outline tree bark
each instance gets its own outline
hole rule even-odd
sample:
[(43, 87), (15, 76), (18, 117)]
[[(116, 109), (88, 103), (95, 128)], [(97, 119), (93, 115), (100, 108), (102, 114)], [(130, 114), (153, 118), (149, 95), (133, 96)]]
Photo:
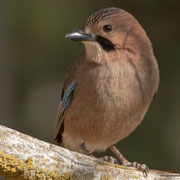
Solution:
[(113, 165), (108, 163), (102, 162), (95, 158), (89, 157), (79, 153), (73, 152), (63, 148), (37, 139), (0, 125), (0, 175), (1, 175), (10, 179), (33, 179), (37, 180), (39, 179), (43, 180), (47, 179), (56, 180), (75, 180), (73, 179), (84, 180), (138, 180), (146, 179), (151, 180), (169, 180), (171, 179), (176, 180), (180, 180), (180, 174), (151, 170), (146, 178), (142, 173), (133, 168), (130, 168), (117, 165)]

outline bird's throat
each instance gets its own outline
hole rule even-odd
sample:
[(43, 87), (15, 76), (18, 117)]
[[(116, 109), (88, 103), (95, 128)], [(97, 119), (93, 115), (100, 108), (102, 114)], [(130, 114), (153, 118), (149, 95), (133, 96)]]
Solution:
[(102, 59), (104, 62), (104, 60), (109, 58), (108, 52), (106, 52), (106, 51), (102, 49), (101, 45), (97, 42), (87, 42), (83, 43), (85, 44), (86, 53), (86, 57), (88, 61), (93, 61), (98, 63), (102, 63)]

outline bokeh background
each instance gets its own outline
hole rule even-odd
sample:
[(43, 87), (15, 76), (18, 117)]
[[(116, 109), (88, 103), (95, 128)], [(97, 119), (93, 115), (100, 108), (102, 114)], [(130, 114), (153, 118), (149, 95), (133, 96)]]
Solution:
[(61, 89), (66, 71), (68, 66), (74, 58), (84, 50), (83, 44), (69, 41), (64, 38), (66, 33), (81, 27), (89, 15), (100, 9), (113, 6), (122, 8), (134, 15), (146, 31), (153, 44), (155, 55), (159, 63), (161, 79), (159, 91), (148, 112), (142, 124), (128, 137), (119, 143), (118, 147), (125, 156), (131, 161), (137, 161), (141, 163), (146, 163), (151, 169), (180, 171), (180, 64), (180, 0), (91, 0), (78, 0), (74, 1), (56, 0), (34, 0), (28, 1), (20, 0), (12, 1), (8, 0), (6, 1), (0, 1), (0, 124), (4, 125), (40, 139), (46, 141), (53, 143), (53, 132), (56, 113), (61, 94)]

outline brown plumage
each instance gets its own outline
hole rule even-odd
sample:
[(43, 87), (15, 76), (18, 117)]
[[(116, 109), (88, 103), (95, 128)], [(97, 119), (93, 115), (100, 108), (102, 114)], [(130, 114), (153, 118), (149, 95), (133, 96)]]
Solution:
[[(151, 43), (145, 32), (135, 18), (127, 12), (118, 8), (108, 8), (99, 11), (90, 16), (85, 24), (84, 29), (76, 31), (65, 36), (76, 41), (82, 41), (85, 46), (86, 51), (76, 60), (70, 66), (66, 75), (63, 91), (64, 92), (73, 81), (77, 82), (77, 86), (72, 90), (72, 101), (66, 109), (60, 104), (55, 135), (56, 141), (62, 146), (78, 152), (85, 153), (81, 146), (82, 142), (90, 153), (97, 151), (105, 151), (109, 146), (113, 151), (112, 146), (129, 135), (141, 122), (154, 96), (158, 89), (159, 81), (159, 72), (157, 62), (153, 54)], [(130, 162), (124, 161), (119, 157), (122, 163), (126, 165)]]

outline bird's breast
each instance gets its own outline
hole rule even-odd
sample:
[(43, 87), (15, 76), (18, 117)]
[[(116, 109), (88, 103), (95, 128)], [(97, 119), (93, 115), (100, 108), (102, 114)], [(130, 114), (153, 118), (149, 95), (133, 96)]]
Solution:
[[(136, 99), (141, 98), (139, 88), (139, 83), (136, 78), (135, 75), (134, 70), (126, 65), (126, 67), (123, 66), (123, 64), (113, 64), (109, 65), (103, 66), (87, 71), (85, 74), (83, 81), (84, 87), (91, 98), (94, 99), (94, 102), (104, 107), (111, 106), (116, 106), (112, 108), (119, 108), (119, 102), (121, 105), (126, 98), (126, 102), (129, 98), (131, 101), (131, 96), (135, 96)], [(85, 93), (86, 95), (86, 92), (82, 92)]]
[(79, 118), (82, 118), (84, 122), (91, 121), (87, 123), (99, 122), (110, 127), (113, 126), (124, 126), (123, 122), (128, 118), (135, 116), (139, 114), (138, 112), (141, 107), (146, 108), (143, 103), (143, 96), (141, 91), (139, 87), (139, 83), (135, 76), (134, 70), (129, 66), (122, 64), (110, 64), (112, 65), (101, 66), (84, 71), (83, 76), (79, 77), (78, 81), (78, 85), (75, 94), (74, 103), (74, 108), (81, 109), (81, 113), (79, 114)]
[[(74, 93), (74, 98), (66, 116), (65, 125), (65, 137), (69, 134), (74, 134), (70, 139), (77, 140), (77, 144), (83, 140), (88, 144), (94, 144), (92, 148), (101, 150), (117, 142), (130, 134), (140, 123), (145, 114), (150, 103), (155, 89), (152, 81), (148, 80), (152, 75), (147, 73), (147, 71), (135, 71), (133, 66), (130, 64), (117, 64), (112, 64), (104, 66), (99, 66), (91, 68), (85, 68), (87, 67), (80, 68), (76, 78), (78, 84)], [(147, 82), (142, 80), (146, 77)], [(146, 88), (148, 84), (149, 88)], [(88, 149), (91, 149), (90, 145)], [(148, 92), (145, 90), (148, 89)], [(99, 146), (101, 147), (94, 147)]]

